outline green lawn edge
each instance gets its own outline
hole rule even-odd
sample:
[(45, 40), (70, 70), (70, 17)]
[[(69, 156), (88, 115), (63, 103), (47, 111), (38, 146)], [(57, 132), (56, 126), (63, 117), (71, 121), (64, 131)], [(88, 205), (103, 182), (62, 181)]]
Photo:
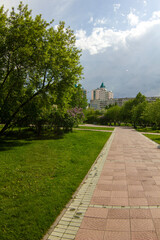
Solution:
[(142, 132), (155, 133), (160, 133), (160, 130), (154, 130), (151, 128), (138, 128), (136, 129), (138, 132)]
[(45, 234), (56, 218), (68, 202), (84, 178), (111, 134), (112, 133), (100, 132), (75, 131), (74, 129), (73, 133), (66, 134), (61, 139), (29, 140), (4, 140), (1, 142), (0, 153), (0, 163), (1, 161), (0, 176), (0, 232), (1, 240), (40, 240)]
[(144, 134), (144, 136), (148, 137), (148, 138), (157, 143), (160, 144), (160, 135), (156, 135), (152, 134), (154, 135), (150, 134)]

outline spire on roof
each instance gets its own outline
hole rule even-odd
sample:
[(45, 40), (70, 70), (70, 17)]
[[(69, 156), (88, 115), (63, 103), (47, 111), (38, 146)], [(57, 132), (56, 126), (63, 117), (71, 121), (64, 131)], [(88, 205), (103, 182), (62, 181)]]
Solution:
[(102, 83), (100, 87), (101, 88), (106, 88), (103, 82)]

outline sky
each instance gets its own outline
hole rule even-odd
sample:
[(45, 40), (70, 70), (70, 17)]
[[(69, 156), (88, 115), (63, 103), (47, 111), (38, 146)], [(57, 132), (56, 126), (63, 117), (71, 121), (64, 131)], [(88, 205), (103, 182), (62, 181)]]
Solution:
[[(42, 17), (49, 22), (54, 19), (53, 25), (57, 25), (61, 21), (65, 21), (66, 27), (70, 26), (76, 36), (76, 46), (82, 50), (81, 63), (84, 68), (84, 79), (80, 82), (88, 93), (88, 99), (91, 99), (91, 90), (98, 88), (103, 81), (108, 91), (113, 91), (115, 97), (135, 97), (139, 91), (146, 96), (160, 96), (160, 0), (72, 0), (24, 0), (23, 3), (28, 5), (32, 12), (33, 17), (38, 14), (42, 14)], [(19, 1), (15, 0), (0, 0), (0, 5), (4, 5), (5, 9), (9, 9), (13, 6), (17, 8)]]

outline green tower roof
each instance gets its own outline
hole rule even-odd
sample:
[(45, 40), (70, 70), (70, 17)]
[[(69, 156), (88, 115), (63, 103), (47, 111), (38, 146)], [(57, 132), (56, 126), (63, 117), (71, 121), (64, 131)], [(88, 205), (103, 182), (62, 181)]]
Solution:
[(103, 82), (102, 83), (100, 87), (101, 88), (105, 88), (105, 86)]

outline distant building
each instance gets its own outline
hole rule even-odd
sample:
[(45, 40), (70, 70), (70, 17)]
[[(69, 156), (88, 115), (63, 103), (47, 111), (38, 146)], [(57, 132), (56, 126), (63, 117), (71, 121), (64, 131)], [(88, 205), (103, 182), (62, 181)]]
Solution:
[[(134, 99), (135, 98), (113, 98), (113, 92), (111, 91), (107, 91), (107, 90), (103, 83), (102, 83), (100, 87), (94, 90), (92, 90), (92, 94), (90, 102), (90, 107), (95, 109), (96, 110), (100, 110), (105, 108), (106, 106), (113, 105), (117, 104), (118, 106), (122, 106), (126, 101)], [(160, 97), (146, 97), (146, 101), (151, 102), (156, 101), (156, 99), (160, 99)]]
[(92, 93), (91, 100), (98, 100), (105, 101), (109, 99), (113, 99), (113, 95), (112, 91), (107, 91), (106, 87), (105, 86), (103, 82), (100, 87), (101, 88), (98, 88), (94, 90), (92, 90)]
[(113, 92), (111, 91), (107, 91), (107, 90), (103, 82), (102, 82), (101, 86), (99, 86), (101, 87), (94, 90), (92, 90), (91, 100), (90, 103), (90, 107), (94, 108), (95, 109), (101, 109), (106, 108), (104, 107), (108, 104), (107, 103), (111, 101), (112, 103), (113, 97)]

